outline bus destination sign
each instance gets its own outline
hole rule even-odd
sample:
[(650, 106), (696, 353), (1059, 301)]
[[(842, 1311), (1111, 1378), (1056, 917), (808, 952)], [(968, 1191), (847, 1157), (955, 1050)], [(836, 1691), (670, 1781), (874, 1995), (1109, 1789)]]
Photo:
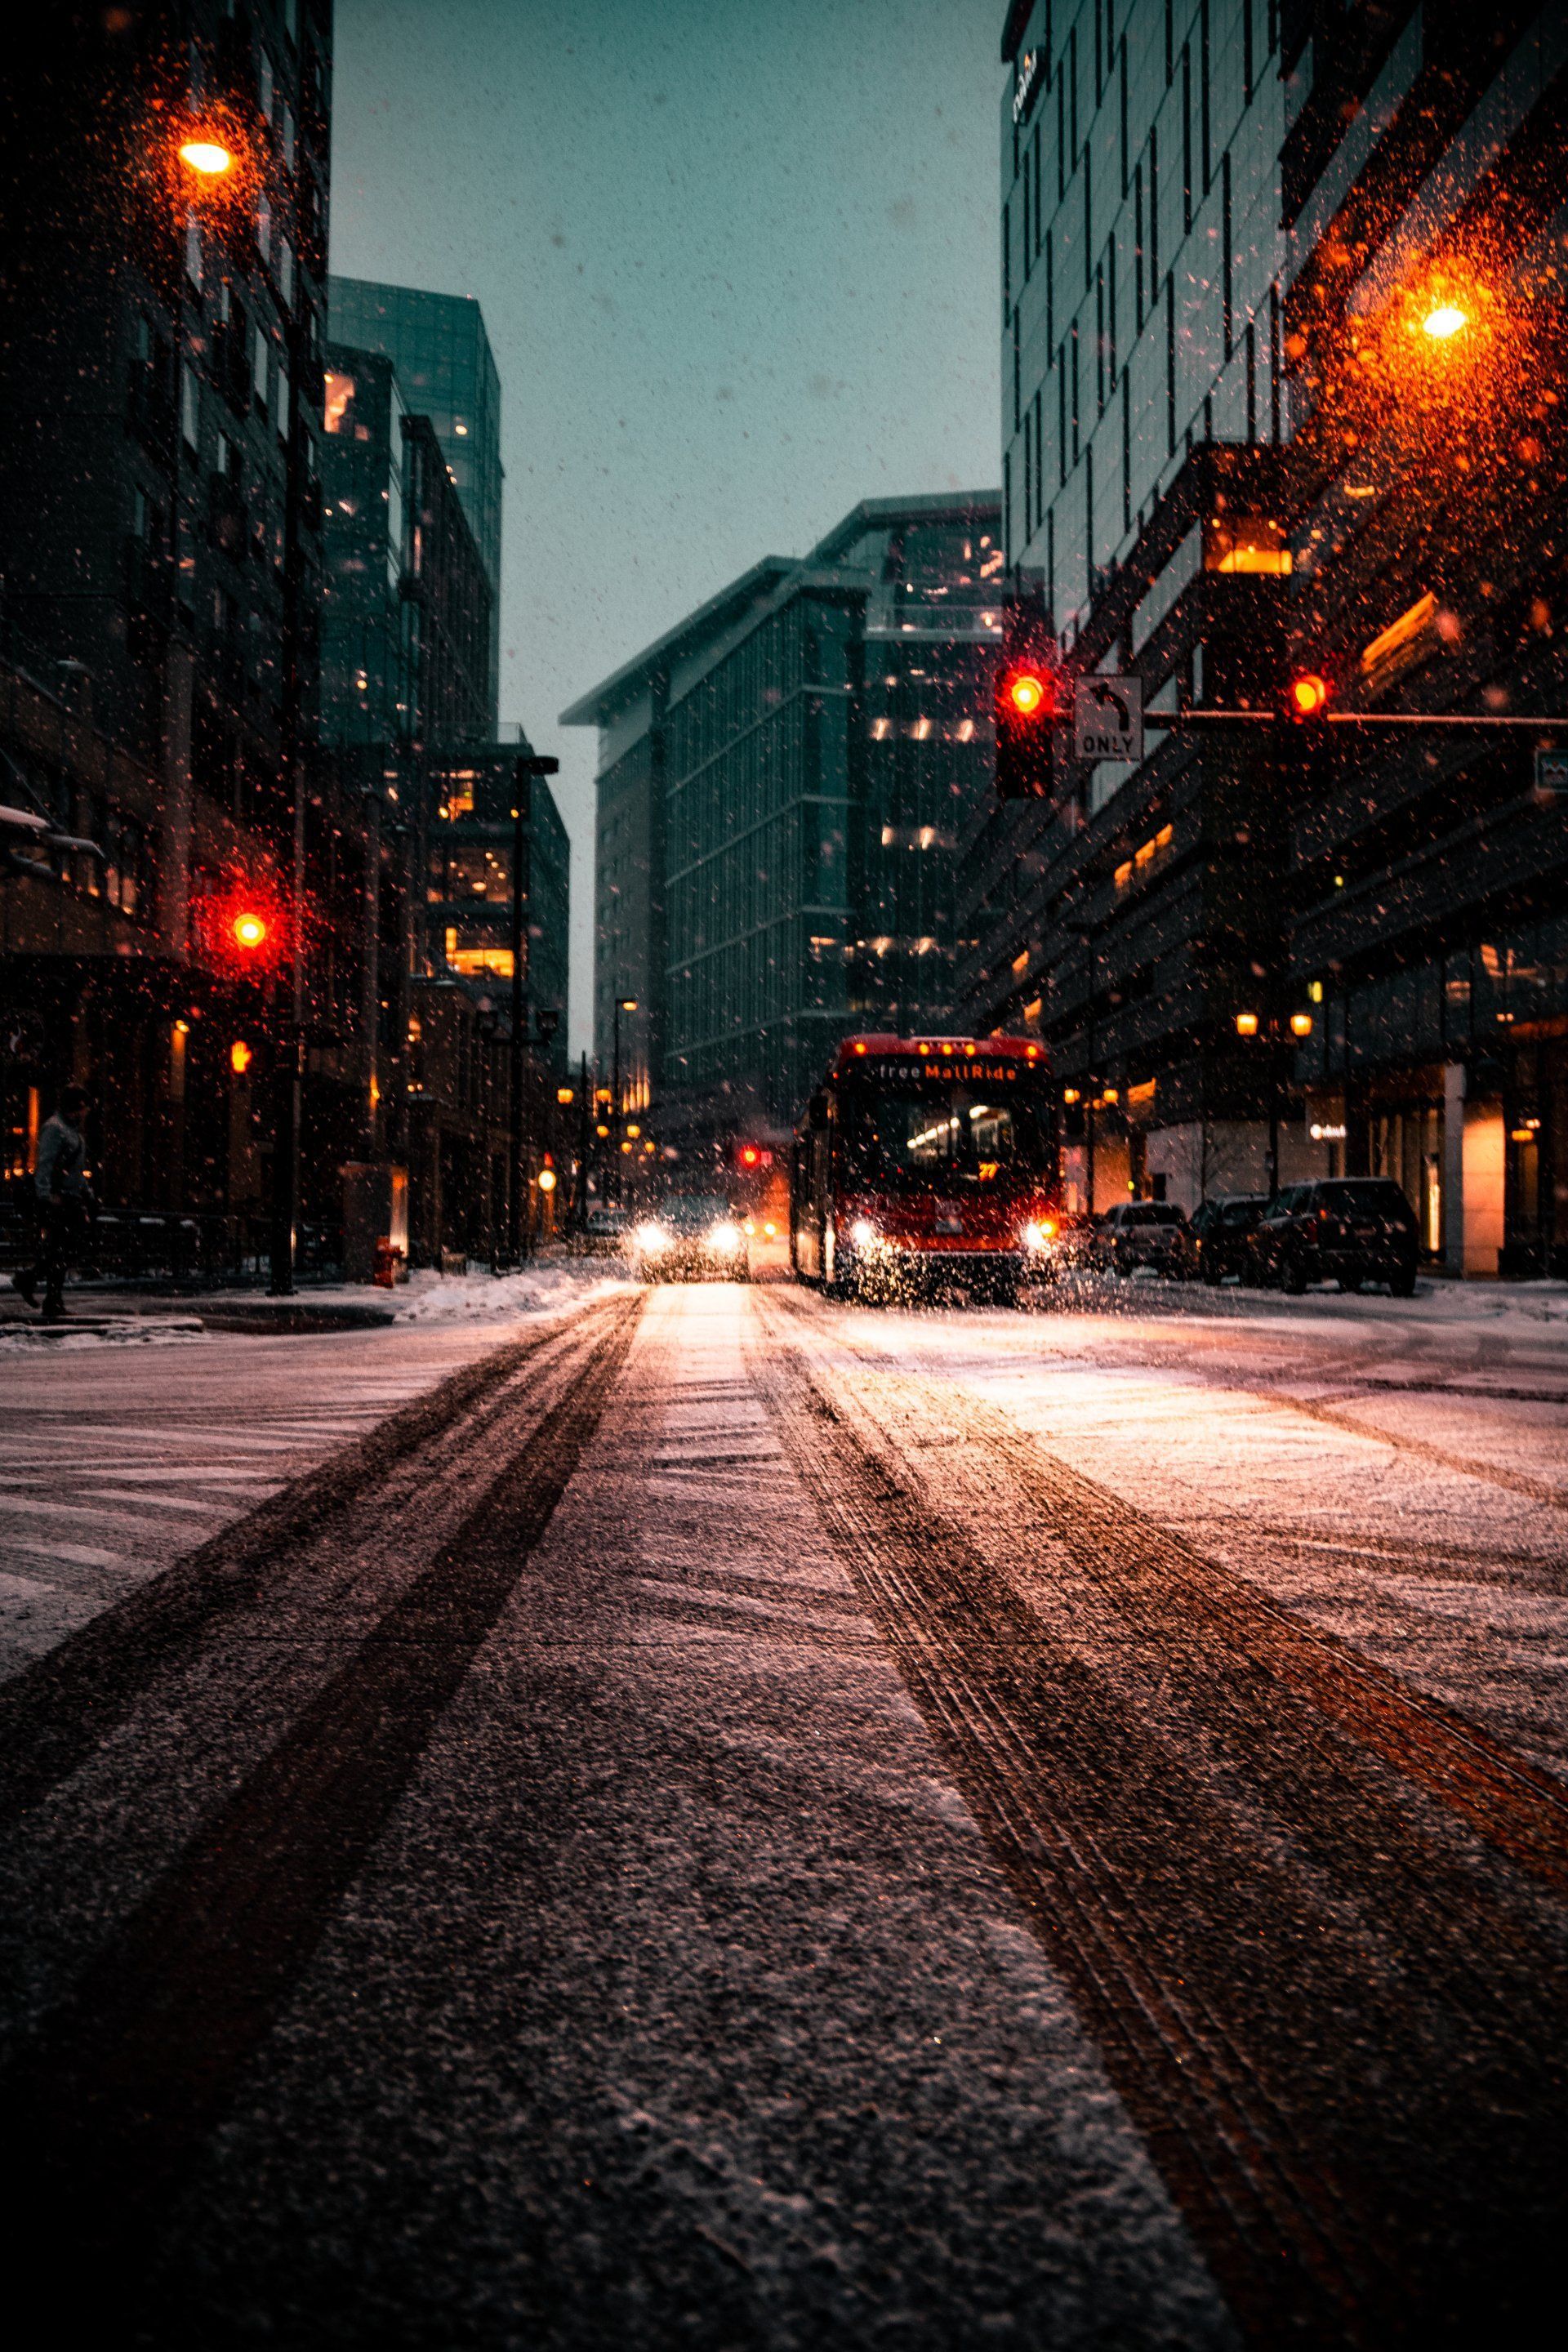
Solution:
[(984, 1056), (916, 1058), (903, 1055), (870, 1058), (854, 1063), (842, 1075), (889, 1086), (902, 1086), (917, 1080), (975, 1083), (989, 1085), (1017, 1083), (1024, 1076), (1033, 1078), (1043, 1074), (1036, 1070), (1022, 1071), (1016, 1061)]

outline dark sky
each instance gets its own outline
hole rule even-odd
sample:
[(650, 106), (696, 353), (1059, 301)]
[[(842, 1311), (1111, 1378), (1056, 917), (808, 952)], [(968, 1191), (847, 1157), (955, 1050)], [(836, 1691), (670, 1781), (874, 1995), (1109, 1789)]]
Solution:
[(1001, 0), (338, 0), (331, 259), (337, 271), (479, 298), (501, 376), (505, 484), (500, 713), (563, 761), (559, 798), (574, 837), (573, 1042), (587, 1044), (594, 734), (554, 725), (559, 709), (764, 553), (801, 553), (862, 497), (994, 485), (998, 478), (996, 110)]

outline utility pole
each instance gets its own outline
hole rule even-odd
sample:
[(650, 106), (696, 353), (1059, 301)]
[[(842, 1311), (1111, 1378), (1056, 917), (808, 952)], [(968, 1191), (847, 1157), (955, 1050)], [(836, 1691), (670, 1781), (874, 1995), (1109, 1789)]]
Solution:
[(510, 940), (511, 961), (510, 994), (508, 1262), (514, 1269), (531, 1250), (531, 1220), (523, 1213), (528, 1179), (524, 1157), (526, 1127), (524, 1100), (528, 1022), (526, 906), (531, 893), (531, 796), (534, 777), (558, 773), (559, 761), (527, 751), (515, 763), (515, 795), (511, 866)]

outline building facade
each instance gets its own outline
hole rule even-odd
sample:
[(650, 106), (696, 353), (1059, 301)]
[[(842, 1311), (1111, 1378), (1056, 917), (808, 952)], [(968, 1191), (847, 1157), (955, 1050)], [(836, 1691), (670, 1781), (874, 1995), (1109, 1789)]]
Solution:
[[(302, 862), (322, 847), (304, 961), (301, 1003), (310, 1027), (341, 1042), (311, 1052), (304, 1119), (323, 1153), (342, 1160), (367, 1150), (370, 1045), (361, 1024), (354, 811), (304, 782), (316, 736), (321, 586), (321, 418), (331, 54), (330, 10), (302, 0), (241, 9), (195, 0), (183, 9), (51, 10), (0, 79), (7, 267), (0, 362), (8, 428), (0, 446), (0, 531), (5, 543), (2, 715), (7, 795), (86, 843), (5, 879), (1, 990), (14, 1013), (4, 1071), (12, 1176), (26, 1173), (28, 1125), (67, 1077), (86, 1081), (99, 1104), (93, 1150), (107, 1192), (125, 1202), (204, 1208), (259, 1225), (267, 1190), (258, 992), (222, 951), (217, 914), (238, 891), (287, 902)], [(227, 168), (204, 174), (181, 152), (197, 137), (221, 148)], [(307, 1222), (328, 1207), (315, 1162), (306, 1171)]]
[(335, 341), (393, 362), (408, 411), (427, 417), (474, 537), (489, 590), (483, 717), (476, 734), (493, 734), (497, 718), (503, 468), (500, 457), (500, 383), (479, 307), (473, 299), (335, 276), (328, 282), (331, 332)]
[(792, 1118), (846, 1027), (937, 1028), (952, 1022), (962, 938), (957, 906), (957, 848), (986, 795), (994, 761), (990, 679), (1001, 628), (1003, 550), (995, 494), (867, 501), (799, 562), (767, 558), (563, 717), (601, 727), (596, 1040), (602, 1067), (613, 1062), (616, 1000), (634, 996), (622, 1046), (633, 1100), (693, 1096)]
[[(1449, 9), (1268, 6), (1243, 0), (1078, 8), (1016, 4), (1004, 24), (1002, 256), (1005, 498), (1009, 562), (1047, 608), (1069, 670), (1136, 671), (1154, 712), (1278, 708), (1293, 667), (1326, 676), (1334, 709), (1456, 715), (1561, 709), (1551, 619), (1560, 489), (1547, 351), (1563, 245), (1548, 157), (1560, 154), (1563, 27), (1556, 12), (1504, 8), (1481, 29)], [(1565, 1241), (1552, 1024), (1563, 1017), (1554, 940), (1565, 900), (1562, 822), (1534, 790), (1534, 743), (1471, 732), (1233, 726), (1152, 730), (1141, 766), (1061, 767), (1050, 802), (986, 812), (967, 845), (968, 1005), (976, 1024), (1021, 1022), (1050, 1039), (1070, 1106), (1068, 1178), (1100, 1207), (1130, 1186), (1182, 1200), (1335, 1170), (1391, 1174), (1406, 1187), (1433, 1258), (1471, 1272), (1552, 1263)]]

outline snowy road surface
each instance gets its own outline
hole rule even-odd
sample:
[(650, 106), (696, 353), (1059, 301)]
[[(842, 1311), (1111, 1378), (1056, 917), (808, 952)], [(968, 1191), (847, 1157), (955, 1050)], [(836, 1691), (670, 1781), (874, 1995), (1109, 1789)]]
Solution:
[(26, 1616), (0, 1705), (9, 2215), (85, 2319), (123, 2343), (529, 2347), (1432, 2346), (1519, 2340), (1563, 2232), (1568, 1867), (1568, 1328), (1550, 1298), (1263, 1301), (1130, 1289), (1114, 1311), (881, 1313), (773, 1284), (604, 1295), (522, 1328), (407, 1326), (326, 1340), (216, 1340), (142, 1354), (74, 1429), (68, 1391), (24, 1392), (6, 1465), (37, 1581), (75, 1601)]

